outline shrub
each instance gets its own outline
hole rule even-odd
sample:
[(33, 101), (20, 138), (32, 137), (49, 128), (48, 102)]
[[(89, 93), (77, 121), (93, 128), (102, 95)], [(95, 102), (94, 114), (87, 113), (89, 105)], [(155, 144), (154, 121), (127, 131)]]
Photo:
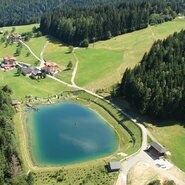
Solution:
[(147, 184), (150, 185), (161, 185), (161, 184), (160, 180), (155, 180), (149, 183)]
[(89, 40), (88, 39), (84, 39), (80, 44), (81, 47), (85, 47), (88, 48), (89, 44)]
[(176, 185), (174, 181), (172, 180), (168, 180), (164, 181), (163, 185)]

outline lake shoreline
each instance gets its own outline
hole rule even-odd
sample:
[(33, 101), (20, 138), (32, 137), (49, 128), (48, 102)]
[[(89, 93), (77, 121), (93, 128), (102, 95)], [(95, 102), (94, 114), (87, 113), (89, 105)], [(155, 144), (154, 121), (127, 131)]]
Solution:
[[(100, 118), (104, 120), (105, 124), (105, 125), (109, 125), (107, 126), (112, 128), (115, 133), (117, 142), (117, 146), (115, 147), (114, 147), (113, 151), (109, 152), (106, 154), (100, 154), (93, 157), (88, 157), (83, 159), (70, 162), (59, 164), (43, 164), (34, 159), (33, 155), (34, 155), (32, 151), (29, 151), (32, 159), (32, 161), (34, 164), (35, 165), (43, 167), (52, 166), (56, 167), (60, 166), (64, 166), (77, 164), (84, 163), (91, 161), (95, 161), (94, 160), (106, 158), (113, 155), (118, 149), (119, 147), (119, 138), (117, 134), (118, 134), (113, 126), (107, 122), (107, 120), (103, 118), (100, 114), (97, 114), (97, 111), (95, 111), (92, 109), (84, 105), (82, 105), (79, 103), (73, 102), (75, 101), (71, 101), (67, 100), (69, 101), (63, 101), (58, 103), (48, 104), (42, 104), (37, 106), (38, 109), (41, 109), (39, 108), (41, 105), (42, 109), (43, 107), (47, 108), (54, 105), (54, 106), (58, 106), (67, 102), (74, 103), (77, 105), (82, 106), (87, 109), (93, 111), (93, 113), (98, 115)], [(30, 114), (30, 112), (27, 113)], [(33, 130), (35, 130), (34, 128)], [(39, 113), (39, 110), (38, 111)]]

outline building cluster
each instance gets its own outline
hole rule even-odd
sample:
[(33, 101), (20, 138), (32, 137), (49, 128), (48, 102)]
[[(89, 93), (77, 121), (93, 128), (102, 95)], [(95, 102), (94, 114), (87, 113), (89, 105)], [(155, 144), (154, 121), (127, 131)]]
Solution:
[(12, 33), (9, 37), (10, 40), (16, 42), (20, 41), (21, 39), (22, 41), (22, 36), (20, 34), (16, 34)]
[[(158, 143), (154, 142), (150, 143), (152, 144), (149, 144), (145, 151), (153, 160), (163, 159), (163, 161), (165, 161), (165, 157), (169, 155), (171, 155), (169, 151), (166, 150), (163, 146)], [(108, 172), (113, 172), (120, 171), (122, 167), (122, 163), (119, 161), (113, 161), (115, 162), (110, 162), (105, 166)], [(158, 164), (158, 166), (166, 167), (164, 165), (164, 164)]]
[(26, 76), (29, 76), (34, 79), (45, 78), (46, 74), (52, 75), (52, 76), (56, 73), (57, 73), (59, 69), (58, 67), (59, 66), (54, 63), (50, 62), (45, 62), (44, 65), (44, 67), (40, 69), (40, 68), (33, 66), (22, 64), (20, 64), (21, 69), (21, 73)]
[(1, 68), (5, 69), (4, 70), (4, 71), (8, 71), (15, 68), (16, 67), (18, 63), (16, 59), (16, 58), (17, 57), (7, 56), (3, 58), (3, 60), (1, 64)]
[(8, 71), (14, 69), (14, 68), (19, 67), (20, 69), (20, 71), (23, 75), (28, 76), (34, 79), (45, 78), (46, 74), (53, 75), (59, 71), (58, 65), (57, 64), (50, 61), (44, 63), (44, 67), (40, 68), (26, 64), (18, 63), (16, 57), (9, 56), (5, 56), (7, 57), (4, 57), (2, 62), (0, 66), (4, 71)]

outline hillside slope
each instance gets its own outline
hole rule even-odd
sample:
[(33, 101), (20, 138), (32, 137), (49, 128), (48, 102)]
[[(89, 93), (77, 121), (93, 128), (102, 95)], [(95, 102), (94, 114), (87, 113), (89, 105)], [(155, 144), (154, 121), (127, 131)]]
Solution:
[(128, 69), (125, 72), (121, 84), (120, 93), (125, 96), (127, 100), (135, 106), (141, 113), (149, 115), (153, 117), (162, 118), (170, 118), (177, 119), (184, 118), (185, 114), (185, 108), (184, 104), (185, 100), (185, 83), (184, 79), (185, 75), (185, 31), (181, 31), (180, 33), (174, 33), (173, 35), (162, 41), (160, 40), (156, 41), (149, 52), (145, 54), (140, 64), (133, 69), (132, 70)]

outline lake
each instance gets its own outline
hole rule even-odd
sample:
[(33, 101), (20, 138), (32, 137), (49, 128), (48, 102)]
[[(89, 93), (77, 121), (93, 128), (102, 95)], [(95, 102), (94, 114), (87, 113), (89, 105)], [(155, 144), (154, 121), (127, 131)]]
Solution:
[(31, 141), (31, 146), (32, 156), (35, 162), (42, 165), (52, 165), (71, 164), (85, 161), (95, 159), (102, 157), (107, 156), (115, 152), (118, 147), (119, 143), (117, 134), (111, 126), (102, 118), (95, 112), (88, 108), (79, 104), (71, 102), (61, 102), (63, 103), (48, 105), (42, 105), (38, 106), (39, 111), (31, 113), (31, 121), (27, 122)]

